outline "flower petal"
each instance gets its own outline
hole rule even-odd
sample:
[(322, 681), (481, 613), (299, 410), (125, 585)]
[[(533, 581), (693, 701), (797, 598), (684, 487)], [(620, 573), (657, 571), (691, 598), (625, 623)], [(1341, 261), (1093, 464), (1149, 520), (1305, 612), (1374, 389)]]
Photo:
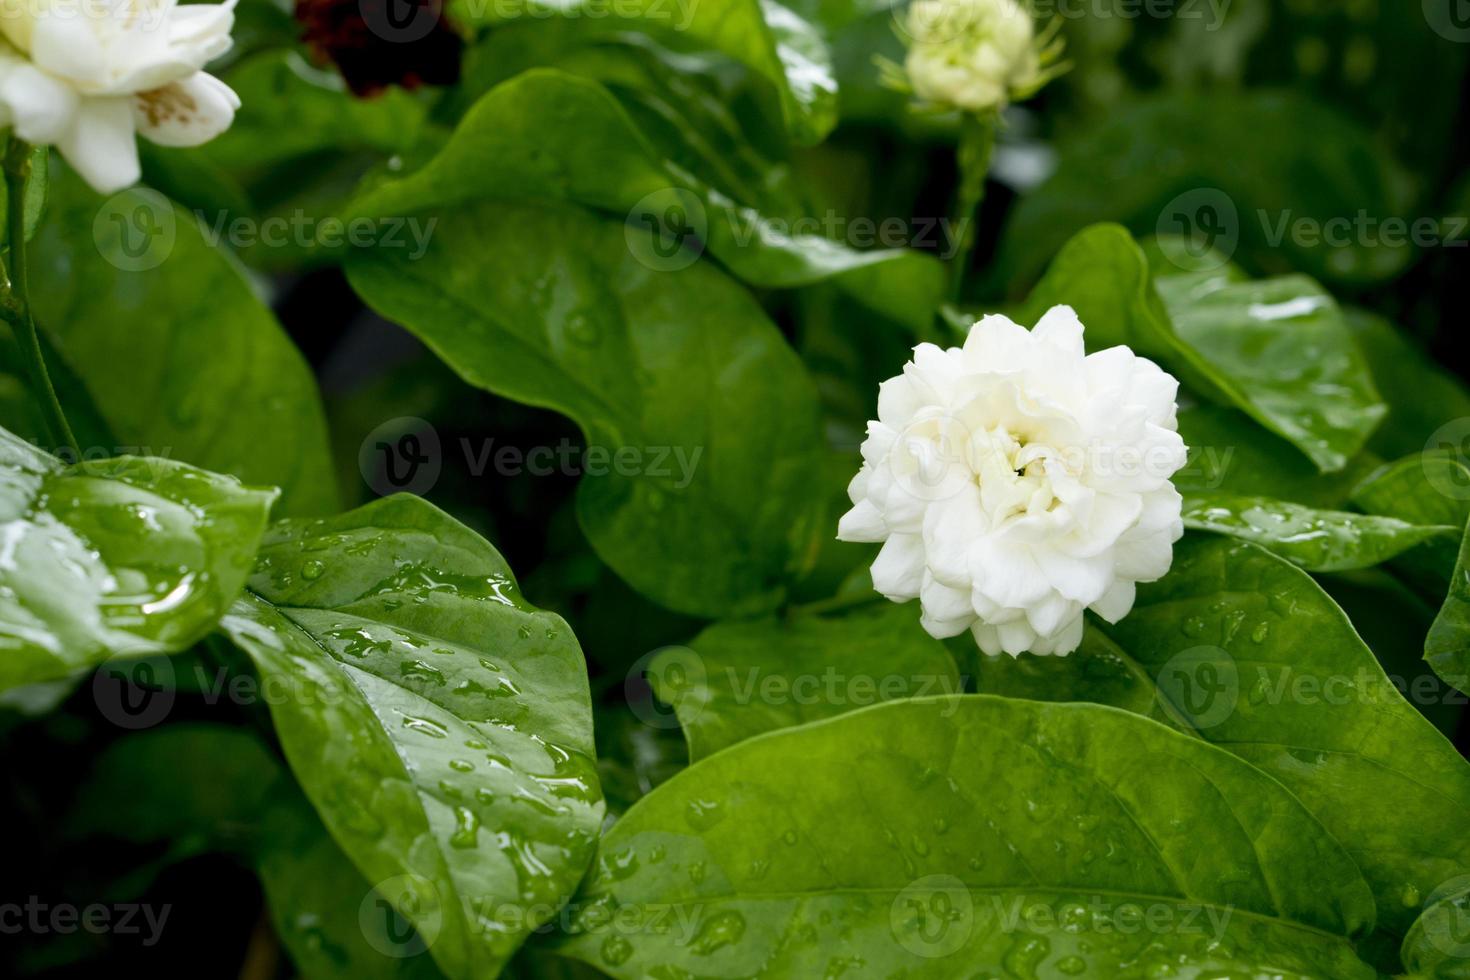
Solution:
[(7, 120), (17, 136), (30, 143), (49, 144), (56, 143), (71, 125), (80, 100), (75, 91), (21, 59), (0, 53), (0, 126)]
[(73, 118), (71, 128), (55, 144), (66, 161), (99, 193), (112, 193), (136, 183), (141, 174), (135, 136), (131, 98), (82, 98)]
[(871, 572), (874, 588), (892, 601), (905, 601), (918, 597), (922, 586), (924, 570), (924, 559), (922, 541), (918, 534), (894, 534), (889, 538), (880, 551), (871, 568)]
[(160, 145), (178, 147), (196, 146), (206, 142), (228, 129), (240, 104), (238, 96), (224, 83), (204, 72), (197, 72), (188, 78), (148, 92), (139, 93), (133, 103), (137, 129), (151, 141)]

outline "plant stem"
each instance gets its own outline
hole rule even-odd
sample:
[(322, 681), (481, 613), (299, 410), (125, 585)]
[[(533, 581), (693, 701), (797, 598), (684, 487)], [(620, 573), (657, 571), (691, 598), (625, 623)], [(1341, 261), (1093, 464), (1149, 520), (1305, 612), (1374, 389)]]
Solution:
[(79, 447), (66, 419), (46, 367), (37, 329), (28, 300), (25, 231), (25, 188), (31, 172), (31, 146), (11, 136), (4, 152), (3, 166), (7, 200), (7, 227), (10, 262), (8, 272), (0, 286), (0, 304), (4, 318), (15, 331), (32, 392), (41, 404), (44, 419), (57, 448), (70, 449), (75, 460), (80, 458)]
[(976, 238), (975, 227), (993, 154), (999, 115), (993, 112), (981, 114), (967, 113), (962, 117), (957, 152), (959, 183), (956, 195), (955, 227), (960, 229), (960, 238), (951, 268), (950, 294), (952, 302), (959, 303), (965, 275)]

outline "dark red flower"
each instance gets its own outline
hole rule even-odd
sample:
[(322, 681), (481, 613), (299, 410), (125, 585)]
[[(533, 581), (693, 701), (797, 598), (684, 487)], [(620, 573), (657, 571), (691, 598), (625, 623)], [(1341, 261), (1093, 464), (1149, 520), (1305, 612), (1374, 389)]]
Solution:
[(422, 85), (449, 85), (459, 80), (463, 41), (444, 16), (442, 0), (296, 0), (295, 17), (305, 27), (304, 38), (318, 54), (336, 64), (351, 90), (359, 96), (371, 94), (391, 85), (412, 89)]

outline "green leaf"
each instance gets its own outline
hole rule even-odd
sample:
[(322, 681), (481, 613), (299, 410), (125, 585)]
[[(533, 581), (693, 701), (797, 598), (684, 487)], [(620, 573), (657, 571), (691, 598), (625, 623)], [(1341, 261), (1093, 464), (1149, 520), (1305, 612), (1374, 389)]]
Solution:
[(1449, 876), (1470, 871), (1470, 843), (1463, 832), (1470, 815), (1470, 764), (1401, 696), (1341, 611), (1306, 573), (1262, 549), (1245, 543), (1187, 535), (1176, 548), (1174, 568), (1161, 582), (1140, 587), (1135, 609), (1116, 626), (1093, 625), (1082, 648), (1070, 658), (988, 659), (979, 677), (981, 691), (1046, 700), (1097, 700), (1153, 717), (1231, 751), (1283, 783), (1352, 854), (1375, 892), (1381, 928), (1400, 937), (1412, 921), (1419, 898)]
[(828, 49), (820, 31), (792, 9), (772, 0), (723, 0), (677, 5), (656, 0), (635, 0), (611, 6), (599, 5), (593, 0), (554, 3), (543, 0), (521, 0), (489, 5), (459, 0), (449, 8), (460, 20), (475, 26), (489, 26), (521, 18), (542, 18), (559, 15), (572, 18), (609, 19), (608, 31), (630, 28), (677, 39), (681, 47), (703, 47), (739, 61), (774, 88), (791, 138), (807, 146), (821, 141), (837, 122), (837, 89)]
[(353, 207), (358, 214), (378, 216), (409, 214), (494, 197), (513, 199), (528, 197), (567, 200), (611, 212), (633, 224), (649, 221), (663, 235), (697, 248), (706, 247), (740, 279), (764, 288), (793, 288), (831, 279), (870, 308), (918, 332), (927, 329), (943, 295), (944, 273), (939, 261), (909, 248), (859, 251), (815, 233), (797, 233), (800, 223), (776, 222), (712, 189), (660, 155), (604, 86), (555, 70), (532, 70), (500, 85), (474, 104), (440, 154), (413, 175), (375, 187)]
[(1327, 572), (1367, 568), (1380, 564), (1425, 541), (1439, 537), (1458, 537), (1459, 528), (1445, 525), (1418, 526), (1394, 518), (1330, 510), (1320, 510), (1280, 500), (1221, 493), (1192, 493), (1185, 495), (1183, 517), (1186, 528), (1227, 535), (1260, 545), (1310, 571)]
[(1347, 322), (1372, 369), (1375, 383), (1389, 408), (1388, 417), (1369, 443), (1376, 453), (1393, 458), (1423, 451), (1436, 433), (1449, 423), (1470, 417), (1470, 394), (1460, 380), (1445, 370), (1388, 321), (1365, 311), (1350, 309), (1347, 314)]
[[(49, 162), (49, 151), (47, 147), (35, 147), (31, 155), (31, 176), (26, 186), (23, 205), (25, 218), (24, 235), (26, 242), (32, 239), (42, 219), (47, 194)], [(4, 188), (0, 185), (0, 248), (9, 248), (9, 222), (8, 215), (9, 197)]]
[(649, 665), (650, 681), (661, 700), (673, 705), (688, 743), (690, 760), (697, 761), (738, 742), (775, 729), (791, 727), (893, 699), (963, 693), (963, 685), (954, 661), (943, 643), (930, 637), (919, 625), (914, 607), (888, 603), (838, 616), (805, 615), (715, 624), (685, 646), (665, 649)]
[[(1423, 453), (1382, 465), (1366, 475), (1351, 493), (1352, 504), (1367, 513), (1385, 515), (1410, 523), (1447, 525), (1462, 529), (1470, 518), (1470, 466), (1450, 455)], [(1408, 577), (1427, 592), (1443, 591), (1450, 583), (1457, 558), (1458, 543), (1455, 539), (1435, 538), (1409, 554), (1399, 564)]]
[(710, 617), (766, 611), (782, 601), (785, 579), (809, 560), (825, 507), (809, 489), (819, 481), (821, 450), (815, 389), (799, 360), (750, 296), (706, 263), (658, 273), (632, 255), (625, 227), (569, 206), (520, 204), (502, 201), (459, 207), (441, 218), (425, 255), (419, 262), (388, 248), (355, 251), (346, 267), (351, 284), (375, 310), (413, 331), (469, 383), (526, 404), (556, 409), (580, 423), (589, 446), (577, 499), (578, 518), (597, 554), (635, 589), (673, 610)]
[[(1183, 494), (1220, 492), (1280, 499), (1322, 509), (1341, 509), (1359, 483), (1376, 469), (1378, 463), (1365, 454), (1354, 458), (1342, 472), (1323, 474), (1286, 441), (1264, 430), (1243, 413), (1213, 406), (1197, 406), (1180, 410), (1178, 417), (1179, 431), (1189, 449), (1189, 461), (1173, 480)], [(1436, 524), (1442, 521), (1418, 520), (1395, 514), (1409, 523)]]
[[(1002, 244), (1001, 259), (1015, 281), (1031, 281), (1077, 229), (1099, 221), (1117, 221), (1139, 235), (1182, 233), (1264, 274), (1303, 272), (1326, 281), (1360, 283), (1386, 280), (1400, 273), (1414, 254), (1412, 246), (1390, 247), (1377, 237), (1337, 248), (1295, 233), (1294, 226), (1305, 219), (1321, 231), (1359, 214), (1380, 218), (1411, 213), (1404, 170), (1361, 125), (1299, 93), (1280, 91), (1194, 91), (1128, 98), (1123, 110), (1097, 114), (1097, 123), (1064, 142), (1056, 170), (1047, 182), (1021, 199), (1009, 217)], [(1239, 152), (1243, 133), (1272, 134), (1270, 139), (1253, 139), (1249, 155)]]
[(300, 975), (317, 980), (432, 980), (441, 977), (422, 937), (392, 904), (403, 899), (402, 894), (381, 895), (362, 877), (299, 793), (281, 788), (273, 805), (264, 812), (259, 842), (254, 858), (275, 931), (288, 951)]
[(1373, 652), (1390, 680), (1435, 728), (1453, 741), (1469, 699), (1425, 668), (1423, 644), (1437, 610), (1388, 570), (1381, 569), (1315, 577), (1348, 617), (1357, 632)]
[(1035, 322), (1049, 307), (1063, 302), (1074, 307), (1087, 328), (1089, 350), (1125, 344), (1165, 365), (1194, 390), (1218, 403), (1239, 409), (1304, 452), (1323, 471), (1340, 471), (1359, 450), (1384, 413), (1366, 365), (1335, 303), (1318, 285), (1298, 275), (1256, 282), (1231, 282), (1228, 276), (1167, 275), (1168, 270), (1150, 269), (1144, 252), (1122, 226), (1097, 224), (1069, 240), (1020, 311), (1023, 323)]
[(290, 694), (269, 705), (287, 760), (332, 835), (371, 884), (382, 885), (396, 903), (406, 888), (416, 897), (399, 908), (418, 927), (439, 966), (452, 978), (494, 975), (531, 931), (550, 918), (571, 893), (589, 862), (603, 807), (593, 760), (592, 722), (585, 667), (577, 642), (561, 618), (525, 604), (505, 562), (487, 542), (417, 497), (391, 497), (333, 519), (279, 523), (268, 536), (248, 594), (223, 621), (225, 632), (253, 658), (265, 685), (279, 685)]
[(229, 257), (206, 243), (193, 217), (150, 190), (134, 189), (104, 200), (59, 166), (53, 168), (49, 217), (32, 246), (31, 296), (40, 328), (52, 337), (66, 366), (80, 378), (119, 445), (170, 456), (253, 483), (282, 487), (282, 514), (316, 514), (337, 506), (324, 419), (314, 378), (303, 358)]
[(1424, 658), (1439, 677), (1462, 691), (1470, 691), (1470, 468), (1461, 456), (1428, 451), (1384, 466), (1354, 491), (1354, 503), (1366, 511), (1413, 519), (1431, 519), (1465, 529), (1457, 548), (1453, 540), (1437, 539), (1404, 556), (1401, 566), (1406, 578), (1437, 598), (1444, 591), (1442, 604), (1425, 640)]
[[(1367, 979), (1376, 975), (1354, 958), (1348, 939), (1372, 925), (1372, 898), (1351, 859), (1311, 815), (1276, 783), (1226, 753), (1122, 712), (1086, 705), (1052, 705), (969, 696), (898, 701), (751, 739), (696, 764), (646, 797), (604, 837), (598, 864), (581, 891), (582, 914), (556, 948), (620, 977), (678, 976), (811, 977), (857, 967), (862, 975), (945, 978), (999, 970), (1013, 976), (1118, 976), (1166, 962), (1175, 971), (1279, 972)], [(1113, 913), (1132, 905), (1178, 924), (1189, 908), (1215, 928), (1115, 929)], [(658, 909), (669, 928), (627, 928)]]
[(1354, 342), (1338, 305), (1316, 282), (1301, 276), (1285, 276), (1267, 280), (1225, 284), (1207, 293), (1188, 287), (1188, 278), (1178, 287), (1162, 274), (1156, 283), (1177, 334), (1212, 367), (1212, 379), (1232, 395), (1230, 402), (1305, 452), (1323, 472), (1342, 470), (1359, 451), (1387, 412), (1376, 391), (1365, 359)]
[(1470, 530), (1466, 531), (1455, 566), (1448, 592), (1425, 640), (1425, 659), (1438, 676), (1462, 691), (1470, 692)]
[(0, 689), (61, 678), (120, 654), (141, 655), (181, 651), (209, 633), (244, 585), (277, 491), (245, 487), (236, 480), (165, 459), (121, 457), (69, 466), (0, 429), (0, 640)]

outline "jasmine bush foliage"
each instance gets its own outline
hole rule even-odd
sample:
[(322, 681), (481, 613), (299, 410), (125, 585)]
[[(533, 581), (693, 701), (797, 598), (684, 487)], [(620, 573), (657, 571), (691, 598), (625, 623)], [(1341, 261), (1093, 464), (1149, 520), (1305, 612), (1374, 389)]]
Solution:
[(362, 978), (1345, 978), (1470, 976), (1470, 767), (1463, 752), (1470, 652), (1470, 394), (1455, 351), (1470, 200), (1462, 91), (1470, 38), (1453, 4), (1160, 3), (452, 0), (446, 4), (0, 0), (0, 749), (8, 850), (0, 885), (4, 975), (58, 979), (126, 968), (167, 976)]

